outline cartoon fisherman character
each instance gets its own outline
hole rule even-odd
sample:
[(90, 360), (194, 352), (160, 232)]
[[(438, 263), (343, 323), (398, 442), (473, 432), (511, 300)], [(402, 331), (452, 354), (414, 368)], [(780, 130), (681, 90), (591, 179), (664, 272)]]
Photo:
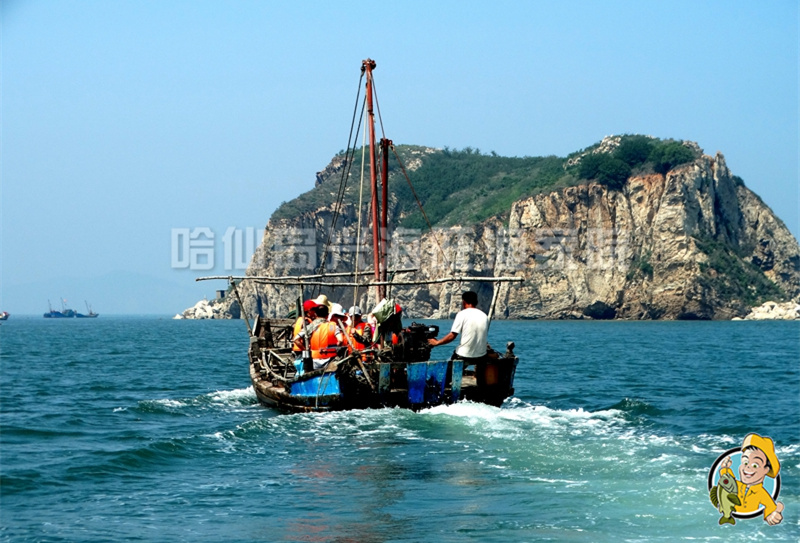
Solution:
[(736, 480), (731, 467), (732, 462), (729, 456), (720, 463), (719, 482), (711, 491), (711, 502), (724, 514), (718, 523), (734, 523), (731, 513), (743, 514), (756, 513), (762, 505), (764, 509), (764, 520), (770, 525), (778, 525), (783, 519), (782, 513), (784, 508), (783, 502), (775, 502), (770, 494), (762, 485), (766, 477), (775, 478), (781, 470), (772, 439), (752, 433), (746, 436), (741, 447), (741, 463), (739, 471), (739, 480)]

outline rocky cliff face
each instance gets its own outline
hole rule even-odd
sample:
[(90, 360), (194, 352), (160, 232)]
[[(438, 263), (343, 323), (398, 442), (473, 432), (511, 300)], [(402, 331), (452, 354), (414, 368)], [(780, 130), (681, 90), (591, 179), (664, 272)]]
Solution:
[[(452, 275), (501, 275), (522, 277), (524, 282), (498, 286), (487, 283), (442, 284), (395, 287), (392, 294), (410, 317), (449, 318), (460, 308), (460, 292), (466, 289), (477, 290), (486, 309), (497, 287), (496, 316), (510, 318), (726, 319), (748, 315), (749, 309), (767, 299), (800, 299), (800, 247), (790, 232), (771, 210), (729, 171), (722, 155), (705, 156), (667, 172), (630, 178), (621, 191), (591, 182), (515, 201), (506, 220), (492, 219), (480, 224), (427, 231), (398, 230), (393, 233), (389, 252), (391, 268), (417, 268), (416, 274), (396, 276), (411, 279), (431, 279)], [(337, 223), (338, 233), (326, 254), (327, 231), (334, 214), (329, 206), (291, 220), (271, 221), (247, 271), (247, 275), (276, 276), (313, 273), (325, 256), (327, 272), (352, 272), (354, 255), (358, 250), (361, 270), (371, 269), (370, 241), (357, 238), (355, 209), (346, 205)], [(279, 287), (247, 281), (239, 287), (247, 314), (282, 316), (292, 309), (300, 288)], [(376, 302), (364, 289), (322, 287), (322, 292), (346, 306), (355, 301), (367, 310)], [(302, 296), (312, 294), (308, 286)]]
[[(784, 296), (796, 297), (800, 292), (800, 253), (797, 242), (782, 222), (750, 190), (734, 181), (720, 153), (713, 158), (706, 156), (665, 174), (631, 178), (622, 191), (612, 191), (593, 183), (519, 201), (512, 207), (510, 229), (519, 228), (529, 255), (524, 264), (529, 281), (508, 294), (507, 308), (510, 316), (560, 317), (575, 313), (636, 319), (723, 319), (745, 314), (761, 293), (783, 291)], [(543, 244), (541, 232), (553, 231), (553, 245)], [(770, 282), (757, 283), (764, 275)], [(563, 235), (563, 243), (555, 235)]]

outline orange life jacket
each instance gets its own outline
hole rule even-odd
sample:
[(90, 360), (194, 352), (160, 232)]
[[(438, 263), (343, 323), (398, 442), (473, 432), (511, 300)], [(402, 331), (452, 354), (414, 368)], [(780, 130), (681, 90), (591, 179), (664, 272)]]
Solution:
[(348, 343), (348, 349), (351, 353), (355, 350), (363, 350), (367, 348), (367, 345), (358, 341), (354, 335), (355, 332), (364, 339), (366, 333), (370, 339), (372, 330), (368, 323), (362, 322), (354, 326), (348, 326), (347, 330), (347, 334), (350, 339)]
[(317, 359), (325, 359), (333, 357), (335, 355), (340, 344), (337, 334), (336, 324), (332, 322), (327, 322), (322, 324), (312, 333), (310, 341), (310, 347), (312, 358)]
[[(293, 338), (297, 338), (297, 337), (305, 328), (305, 326), (307, 319), (302, 316), (298, 318), (293, 326)], [(293, 340), (292, 345), (292, 351), (296, 352), (300, 352), (303, 350), (303, 346), (298, 346)]]

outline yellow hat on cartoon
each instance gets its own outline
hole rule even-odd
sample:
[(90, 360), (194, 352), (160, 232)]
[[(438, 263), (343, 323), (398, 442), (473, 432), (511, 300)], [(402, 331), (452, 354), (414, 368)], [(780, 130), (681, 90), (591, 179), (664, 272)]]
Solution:
[(763, 437), (755, 433), (746, 435), (741, 448), (742, 451), (750, 446), (756, 447), (764, 452), (770, 464), (770, 470), (767, 474), (768, 477), (775, 478), (780, 470), (780, 464), (775, 453), (775, 449), (773, 440), (767, 437)]

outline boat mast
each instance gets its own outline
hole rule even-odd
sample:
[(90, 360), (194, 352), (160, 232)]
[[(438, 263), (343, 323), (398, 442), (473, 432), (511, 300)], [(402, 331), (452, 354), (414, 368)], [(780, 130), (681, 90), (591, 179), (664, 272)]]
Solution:
[[(373, 262), (375, 281), (381, 281), (381, 229), (379, 220), (378, 199), (377, 165), (375, 143), (375, 134), (373, 100), (373, 91), (372, 70), (377, 66), (374, 60), (368, 58), (362, 62), (362, 68), (366, 73), (366, 93), (369, 133), (370, 159), (370, 175), (372, 191), (371, 210), (373, 229)], [(377, 302), (385, 297), (385, 286), (377, 285)]]

